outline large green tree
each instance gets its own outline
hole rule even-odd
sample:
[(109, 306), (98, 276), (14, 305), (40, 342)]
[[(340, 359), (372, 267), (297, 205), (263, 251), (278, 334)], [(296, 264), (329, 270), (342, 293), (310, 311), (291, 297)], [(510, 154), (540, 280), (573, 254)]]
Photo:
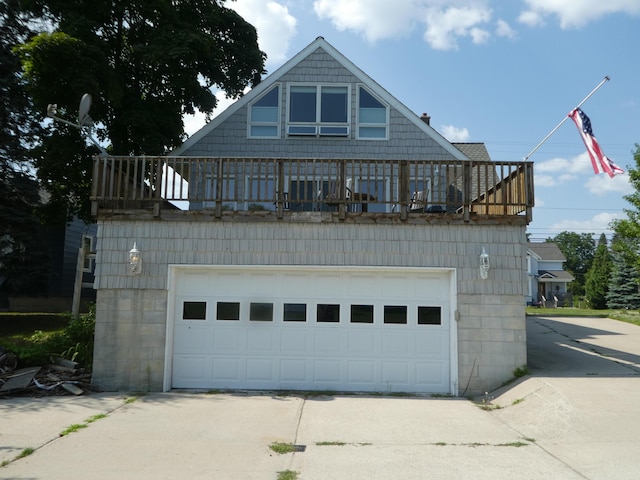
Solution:
[[(240, 96), (246, 87), (258, 83), (264, 71), (265, 54), (258, 49), (256, 29), (220, 0), (116, 0), (96, 2), (92, 0), (24, 0), (24, 6), (54, 27), (24, 43), (19, 49), (24, 71), (34, 103), (44, 115), (48, 104), (57, 104), (59, 116), (74, 121), (82, 94), (90, 93), (94, 100), (90, 113), (96, 125), (96, 135), (113, 155), (163, 155), (181, 144), (185, 137), (183, 116), (197, 110), (210, 114), (217, 103), (212, 87), (217, 87), (233, 98)], [(71, 201), (70, 213), (80, 213), (86, 218), (88, 214), (88, 189), (92, 152), (79, 137), (79, 132), (61, 123), (50, 127), (56, 132), (44, 140), (37, 164), (42, 180), (51, 187), (54, 198)]]
[(594, 256), (596, 247), (592, 235), (587, 233), (578, 234), (574, 232), (564, 231), (552, 238), (547, 239), (547, 241), (556, 243), (558, 247), (566, 258), (565, 266), (565, 270), (571, 272), (575, 279), (569, 284), (568, 289), (575, 297), (579, 297), (583, 296), (585, 292), (584, 288), (586, 279), (586, 273), (590, 269)]
[(607, 294), (609, 290), (609, 283), (611, 278), (612, 264), (611, 254), (608, 248), (606, 237), (603, 233), (600, 237), (591, 266), (586, 275), (585, 288), (585, 297), (591, 307), (595, 309), (607, 309)]
[(640, 243), (640, 145), (636, 143), (634, 155), (635, 167), (628, 169), (629, 181), (634, 190), (633, 192), (623, 197), (632, 207), (624, 210), (627, 218), (613, 221), (611, 225), (617, 237), (624, 239), (627, 245)]
[(13, 50), (18, 43), (27, 40), (30, 34), (30, 18), (21, 10), (20, 0), (5, 0), (0, 3), (0, 287), (4, 292), (19, 293), (39, 293), (47, 285), (49, 260), (39, 216), (41, 202), (39, 184), (34, 178), (31, 166), (30, 147), (37, 142), (40, 133), (38, 119), (33, 113), (31, 101), (25, 90), (19, 60)]

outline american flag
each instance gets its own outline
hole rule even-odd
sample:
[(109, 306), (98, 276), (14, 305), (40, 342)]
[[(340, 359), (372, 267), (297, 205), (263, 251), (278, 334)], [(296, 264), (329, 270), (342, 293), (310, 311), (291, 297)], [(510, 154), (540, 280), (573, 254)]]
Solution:
[(602, 151), (593, 133), (590, 118), (579, 108), (571, 111), (568, 116), (573, 120), (577, 127), (585, 145), (593, 166), (595, 174), (606, 173), (612, 178), (617, 174), (622, 174), (625, 172), (605, 155)]

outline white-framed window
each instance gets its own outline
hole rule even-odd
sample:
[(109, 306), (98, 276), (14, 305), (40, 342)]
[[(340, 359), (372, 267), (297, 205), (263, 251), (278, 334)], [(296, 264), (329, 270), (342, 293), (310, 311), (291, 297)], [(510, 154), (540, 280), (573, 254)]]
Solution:
[(389, 107), (377, 97), (362, 85), (359, 85), (357, 91), (358, 110), (357, 125), (357, 139), (364, 140), (388, 140), (389, 115)]
[(94, 268), (94, 257), (89, 255), (93, 252), (94, 237), (87, 235), (83, 235), (82, 240), (82, 244), (84, 248), (83, 272), (88, 273), (92, 273)]
[(350, 135), (350, 85), (325, 85), (293, 84), (288, 88), (287, 131), (288, 136), (332, 136), (345, 137)]
[(280, 138), (280, 85), (278, 84), (270, 89), (250, 105), (248, 115), (249, 122), (248, 129), (248, 136), (251, 138)]

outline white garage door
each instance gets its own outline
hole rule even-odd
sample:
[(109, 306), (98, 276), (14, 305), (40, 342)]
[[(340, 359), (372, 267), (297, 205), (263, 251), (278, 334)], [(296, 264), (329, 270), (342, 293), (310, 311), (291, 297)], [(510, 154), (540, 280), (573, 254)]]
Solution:
[(225, 389), (276, 389), (399, 392), (429, 392), (452, 393), (452, 359), (456, 349), (452, 347), (452, 272), (428, 269), (288, 267), (172, 267), (168, 340), (172, 346), (170, 372), (172, 388)]

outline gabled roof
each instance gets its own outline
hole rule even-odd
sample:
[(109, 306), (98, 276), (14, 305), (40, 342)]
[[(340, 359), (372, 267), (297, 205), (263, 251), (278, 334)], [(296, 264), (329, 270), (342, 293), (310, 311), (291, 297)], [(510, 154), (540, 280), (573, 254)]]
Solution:
[(454, 142), (452, 144), (468, 157), (470, 160), (474, 161), (487, 162), (492, 161), (484, 143), (478, 142), (463, 142)]
[(170, 155), (179, 155), (197, 143), (210, 132), (232, 115), (258, 97), (275, 83), (284, 75), (320, 48), (355, 76), (372, 91), (413, 123), (440, 146), (458, 160), (468, 160), (464, 153), (449, 142), (439, 133), (393, 96), (330, 44), (323, 37), (319, 37), (266, 78), (259, 84), (217, 116), (189, 138)]
[(539, 260), (544, 261), (553, 261), (564, 262), (567, 260), (556, 244), (552, 242), (529, 242), (527, 245), (529, 252), (532, 252)]
[(570, 282), (574, 280), (574, 278), (569, 272), (562, 270), (538, 270), (539, 279), (550, 280), (557, 282)]

